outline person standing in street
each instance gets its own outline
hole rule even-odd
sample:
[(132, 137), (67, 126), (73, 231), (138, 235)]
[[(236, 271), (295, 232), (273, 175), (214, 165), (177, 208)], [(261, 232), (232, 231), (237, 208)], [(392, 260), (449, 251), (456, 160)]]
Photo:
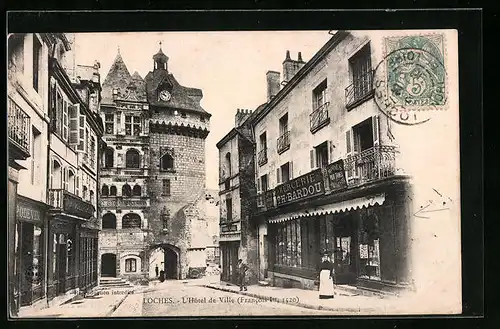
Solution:
[(155, 272), (157, 278), (159, 275), (159, 269), (157, 263), (155, 267)]
[(238, 278), (240, 289), (240, 291), (247, 291), (246, 283), (245, 279), (246, 273), (248, 269), (248, 267), (245, 263), (244, 264), (242, 259), (239, 259), (238, 262)]
[(334, 298), (334, 288), (333, 281), (334, 271), (333, 264), (330, 260), (328, 254), (325, 253), (322, 258), (322, 262), (320, 266), (319, 281), (319, 299), (329, 299)]

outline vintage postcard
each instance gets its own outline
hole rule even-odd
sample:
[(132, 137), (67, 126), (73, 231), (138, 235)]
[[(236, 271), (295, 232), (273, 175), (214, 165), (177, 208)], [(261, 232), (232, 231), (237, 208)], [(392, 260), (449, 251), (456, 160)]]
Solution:
[(152, 32), (94, 33), (15, 33), (8, 35), (8, 134), (9, 174), (8, 197), (8, 305), (11, 318), (40, 318), (310, 315), (386, 315), (461, 314), (461, 249), (458, 64), (458, 34), (456, 30), (334, 30), (328, 31)]

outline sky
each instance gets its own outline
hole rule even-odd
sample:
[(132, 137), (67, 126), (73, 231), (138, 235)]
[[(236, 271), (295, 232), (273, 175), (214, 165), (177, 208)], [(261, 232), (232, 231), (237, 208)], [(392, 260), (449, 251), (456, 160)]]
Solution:
[(103, 82), (119, 50), (126, 65), (131, 74), (136, 70), (143, 77), (154, 68), (152, 57), (158, 50), (160, 41), (164, 53), (169, 57), (168, 70), (174, 75), (181, 85), (202, 89), (204, 97), (201, 101), (201, 106), (212, 115), (210, 122), (210, 133), (206, 140), (206, 158), (207, 188), (218, 190), (218, 150), (215, 144), (234, 127), (234, 116), (238, 108), (254, 109), (267, 100), (266, 72), (271, 70), (280, 72), (282, 77), (282, 63), (285, 58), (286, 50), (290, 51), (292, 59), (297, 59), (298, 52), (302, 53), (303, 60), (307, 62), (332, 36), (326, 31), (237, 31), (235, 32), (163, 32), (119, 33), (87, 33), (75, 35), (76, 64), (92, 65), (96, 59), (101, 65), (101, 78)]

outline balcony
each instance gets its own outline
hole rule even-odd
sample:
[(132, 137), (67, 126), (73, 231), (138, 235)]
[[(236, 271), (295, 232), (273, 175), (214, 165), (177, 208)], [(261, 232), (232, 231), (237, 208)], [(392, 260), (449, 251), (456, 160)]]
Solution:
[(99, 205), (104, 208), (117, 208), (121, 209), (138, 208), (145, 208), (150, 206), (149, 196), (145, 197), (133, 196), (129, 197), (117, 196), (101, 196), (99, 200)]
[(275, 206), (274, 190), (269, 190), (259, 194), (255, 197), (256, 203), (257, 211), (265, 211), (276, 207)]
[(87, 219), (91, 218), (95, 210), (94, 206), (89, 202), (85, 201), (80, 197), (73, 194), (63, 189), (49, 189), (48, 200), (48, 204), (53, 208), (52, 211), (59, 212), (70, 215), (81, 217)]
[(280, 154), (286, 151), (290, 148), (290, 131), (287, 130), (287, 131), (282, 134), (277, 140), (277, 150), (278, 154)]
[(388, 177), (396, 174), (395, 160), (397, 151), (395, 146), (378, 145), (354, 155), (344, 159), (344, 165), (347, 173), (348, 185), (356, 185), (371, 181)]
[(30, 157), (30, 141), (31, 129), (30, 118), (12, 99), (8, 98), (8, 127), (9, 149), (9, 156), (15, 160), (24, 160)]
[(356, 106), (368, 99), (373, 95), (373, 70), (371, 70), (366, 73), (355, 78), (353, 83), (345, 89), (346, 105), (346, 109), (351, 109)]
[(258, 154), (258, 165), (261, 166), (267, 163), (268, 160), (267, 155), (267, 148), (263, 148)]
[(330, 121), (328, 108), (330, 103), (326, 102), (313, 111), (310, 115), (310, 130), (313, 134), (314, 133), (323, 127), (329, 124)]

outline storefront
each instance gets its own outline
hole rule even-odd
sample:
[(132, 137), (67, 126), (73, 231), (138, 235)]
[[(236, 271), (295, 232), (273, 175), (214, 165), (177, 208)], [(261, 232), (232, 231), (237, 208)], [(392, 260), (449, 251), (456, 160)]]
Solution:
[(221, 277), (221, 281), (237, 284), (237, 270), (238, 256), (240, 244), (240, 241), (226, 241), (224, 242), (220, 242), (221, 262), (222, 266)]
[(81, 226), (79, 238), (79, 280), (79, 289), (85, 291), (90, 289), (98, 284), (98, 233), (99, 227), (97, 223), (94, 225), (90, 223), (83, 223)]
[(15, 256), (14, 266), (17, 279), (17, 284), (14, 295), (18, 298), (17, 305), (24, 306), (31, 305), (45, 297), (45, 258), (46, 252), (44, 246), (46, 232), (45, 219), (47, 205), (43, 203), (19, 195), (17, 196), (16, 215)]
[(336, 283), (354, 285), (371, 289), (396, 291), (407, 288), (408, 283), (409, 223), (411, 216), (408, 197), (411, 192), (410, 185), (405, 177), (393, 177), (356, 186), (339, 185), (339, 180), (326, 171), (319, 170), (295, 179), (275, 189), (277, 207), (266, 212), (270, 242), (269, 265), (271, 277), (275, 285), (311, 289), (315, 289), (321, 257), (326, 252), (334, 264)]

